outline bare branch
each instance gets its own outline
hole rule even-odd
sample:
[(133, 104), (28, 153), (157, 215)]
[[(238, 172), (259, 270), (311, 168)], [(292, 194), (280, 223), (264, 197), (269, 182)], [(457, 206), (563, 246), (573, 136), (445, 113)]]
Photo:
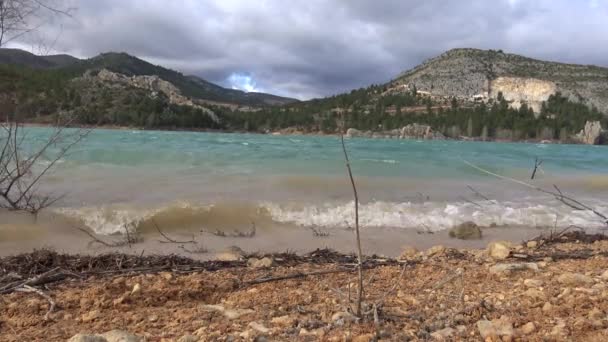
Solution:
[(590, 211), (600, 218), (608, 226), (608, 217), (595, 209), (571, 197), (564, 195), (558, 187), (554, 185), (557, 191), (557, 192), (546, 190), (537, 186), (512, 178), (494, 173), (462, 159), (463, 162), (468, 165), (477, 170), (500, 179), (512, 182), (537, 191), (552, 196), (557, 200), (570, 207), (576, 210), (586, 210)]
[(361, 317), (361, 305), (364, 291), (363, 290), (363, 258), (361, 244), (359, 224), (359, 200), (356, 186), (352, 172), (348, 155), (344, 140), (344, 129), (345, 123), (343, 117), (342, 123), (342, 127), (340, 136), (342, 148), (344, 154), (346, 166), (353, 191), (355, 210), (355, 227), (358, 262), (358, 296), (356, 306), (356, 315)]

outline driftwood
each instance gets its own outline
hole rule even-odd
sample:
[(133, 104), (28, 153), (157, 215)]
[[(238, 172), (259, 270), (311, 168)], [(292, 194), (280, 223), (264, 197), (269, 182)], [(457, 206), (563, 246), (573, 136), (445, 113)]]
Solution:
[(21, 292), (35, 293), (37, 294), (45, 299), (49, 302), (49, 308), (46, 313), (43, 320), (47, 321), (49, 320), (49, 316), (54, 310), (56, 306), (56, 304), (54, 300), (49, 295), (38, 289), (30, 286), (28, 285), (22, 285), (24, 286), (16, 289), (14, 291)]
[(196, 242), (193, 236), (192, 240), (183, 241), (179, 241), (171, 238), (164, 233), (157, 224), (154, 220), (152, 222), (156, 229), (162, 237), (166, 239), (167, 240), (157, 240), (161, 243), (165, 243), (184, 244), (196, 244)]

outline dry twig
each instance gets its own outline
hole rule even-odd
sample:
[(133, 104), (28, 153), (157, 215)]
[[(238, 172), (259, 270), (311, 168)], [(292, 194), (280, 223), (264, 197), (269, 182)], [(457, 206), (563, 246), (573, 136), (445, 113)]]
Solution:
[(49, 295), (45, 293), (41, 290), (30, 286), (28, 285), (23, 285), (22, 287), (15, 289), (15, 291), (20, 292), (35, 293), (44, 298), (49, 302), (49, 308), (46, 313), (43, 320), (48, 321), (49, 319), (49, 315), (54, 311), (56, 304), (54, 300)]

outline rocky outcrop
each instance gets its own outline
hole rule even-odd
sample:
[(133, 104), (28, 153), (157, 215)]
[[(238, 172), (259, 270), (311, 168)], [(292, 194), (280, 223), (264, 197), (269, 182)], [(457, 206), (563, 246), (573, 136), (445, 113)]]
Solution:
[(534, 110), (535, 113), (540, 113), (541, 107), (543, 102), (548, 100), (550, 95), (554, 94), (557, 88), (554, 82), (532, 78), (512, 77), (499, 77), (489, 83), (489, 98), (497, 99), (499, 93), (502, 93), (503, 97), (510, 103), (511, 107), (518, 109), (525, 103)]
[(415, 85), (416, 89), (431, 95), (464, 99), (488, 98), (497, 93), (496, 89), (503, 88), (503, 93), (509, 93), (514, 105), (524, 100), (535, 106), (532, 102), (543, 98), (550, 92), (559, 92), (573, 101), (580, 101), (589, 106), (594, 106), (604, 113), (608, 113), (608, 68), (585, 65), (566, 64), (538, 60), (500, 51), (472, 49), (453, 49), (433, 58), (414, 68), (399, 75), (390, 85), (396, 89), (408, 89), (402, 85)]
[(195, 107), (200, 109), (212, 118), (215, 122), (219, 122), (219, 119), (215, 113), (207, 108), (194, 103), (191, 99), (182, 95), (181, 94), (180, 90), (171, 83), (166, 81), (155, 75), (128, 76), (110, 71), (106, 69), (101, 69), (95, 76), (91, 73), (86, 73), (84, 77), (87, 78), (95, 78), (103, 82), (125, 84), (137, 88), (144, 89), (150, 91), (150, 95), (154, 97), (161, 93), (167, 97), (170, 103), (177, 105)]
[(400, 129), (396, 129), (388, 131), (379, 132), (361, 131), (354, 128), (349, 128), (346, 133), (346, 137), (352, 138), (356, 137), (371, 138), (400, 139), (437, 140), (442, 140), (447, 138), (441, 133), (433, 130), (431, 126), (414, 123), (406, 126)]
[(607, 139), (608, 132), (603, 130), (599, 121), (587, 121), (584, 128), (575, 136), (576, 140), (584, 144), (593, 145), (605, 144)]

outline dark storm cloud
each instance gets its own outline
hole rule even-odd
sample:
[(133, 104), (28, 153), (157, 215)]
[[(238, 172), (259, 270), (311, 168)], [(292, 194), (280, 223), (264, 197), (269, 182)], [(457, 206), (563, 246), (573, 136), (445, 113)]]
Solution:
[(60, 36), (54, 46), (55, 50), (88, 57), (107, 51), (125, 51), (155, 63), (197, 75), (219, 84), (304, 98), (328, 95), (389, 80), (400, 72), (448, 49), (458, 47), (494, 48), (551, 60), (607, 65), (608, 5), (606, 0), (517, 0), (423, 1), (375, 0), (242, 1), (236, 0), (196, 1), (122, 1), (118, 0), (84, 1), (76, 2), (78, 9), (73, 18), (47, 25), (42, 33), (49, 37)]

